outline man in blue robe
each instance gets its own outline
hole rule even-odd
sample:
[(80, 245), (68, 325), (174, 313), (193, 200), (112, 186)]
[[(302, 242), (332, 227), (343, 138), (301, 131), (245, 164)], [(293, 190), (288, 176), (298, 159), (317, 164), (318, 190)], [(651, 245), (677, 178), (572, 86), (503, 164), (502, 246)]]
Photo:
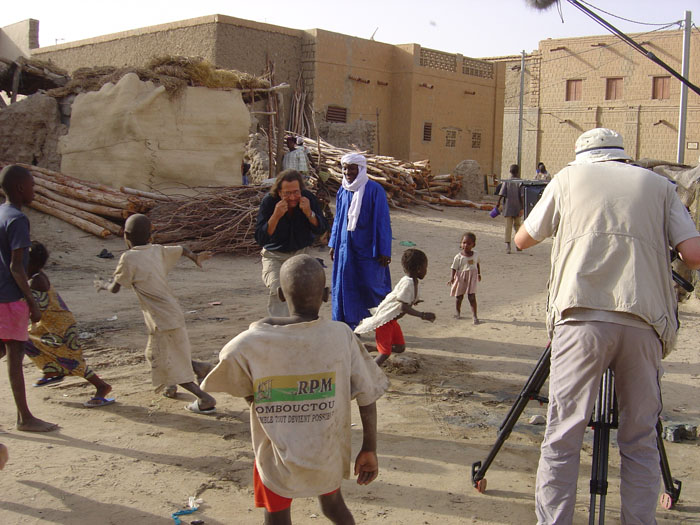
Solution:
[(352, 153), (344, 156), (341, 160), (343, 171), (343, 181), (336, 198), (336, 214), (329, 242), (330, 256), (333, 261), (332, 286), (332, 319), (344, 322), (354, 329), (362, 319), (370, 316), (369, 309), (377, 306), (391, 290), (391, 280), (389, 266), (391, 259), (391, 242), (392, 236), (388, 204), (385, 192), (381, 185), (367, 177), (366, 158), (362, 154)]

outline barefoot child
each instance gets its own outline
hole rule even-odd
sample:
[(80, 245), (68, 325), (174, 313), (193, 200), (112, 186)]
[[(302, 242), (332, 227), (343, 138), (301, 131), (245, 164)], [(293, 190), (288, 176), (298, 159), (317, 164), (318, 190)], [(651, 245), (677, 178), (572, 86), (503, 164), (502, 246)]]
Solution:
[[(145, 215), (135, 214), (126, 219), (124, 230), (124, 239), (129, 250), (122, 254), (111, 282), (95, 281), (96, 290), (108, 290), (116, 294), (122, 286), (132, 286), (139, 300), (149, 334), (146, 350), (146, 357), (151, 366), (152, 380), (157, 392), (169, 386), (178, 384), (199, 398), (184, 408), (193, 412), (209, 414), (215, 412), (215, 399), (201, 390), (195, 382), (195, 365), (198, 377), (203, 377), (207, 372), (199, 373), (201, 363), (193, 362), (183, 313), (167, 281), (167, 274), (174, 266), (182, 254), (201, 267), (202, 262), (212, 257), (209, 251), (195, 254), (183, 246), (165, 246), (150, 244), (151, 230), (150, 220)], [(174, 396), (171, 388), (168, 395)]]
[(30, 245), (29, 220), (21, 210), (22, 206), (32, 202), (34, 195), (34, 182), (31, 173), (24, 168), (16, 165), (8, 165), (0, 173), (0, 184), (7, 201), (0, 206), (0, 358), (7, 356), (8, 375), (17, 410), (17, 429), (23, 431), (44, 432), (54, 430), (57, 425), (43, 421), (33, 416), (27, 405), (22, 363), (24, 355), (24, 343), (28, 338), (27, 328), (30, 318), (32, 322), (38, 322), (41, 318), (41, 312), (31, 292), (26, 272), (26, 253)]
[(401, 353), (405, 351), (405, 341), (398, 320), (406, 314), (412, 315), (431, 322), (435, 321), (435, 314), (430, 312), (420, 312), (414, 309), (414, 305), (420, 302), (418, 291), (418, 281), (423, 279), (427, 273), (428, 261), (424, 252), (416, 249), (409, 249), (404, 252), (401, 262), (406, 275), (402, 277), (394, 288), (381, 302), (372, 316), (362, 320), (355, 330), (357, 334), (367, 333), (375, 330), (376, 348), (379, 354), (375, 361), (379, 366), (388, 359), (392, 352)]
[(476, 237), (474, 233), (470, 232), (466, 232), (462, 237), (460, 245), (461, 250), (455, 257), (451, 269), (451, 280), (446, 284), (451, 285), (451, 291), (450, 295), (456, 297), (456, 309), (455, 318), (459, 319), (461, 316), (461, 307), (465, 292), (467, 295), (471, 308), (474, 324), (479, 324), (477, 313), (476, 290), (478, 281), (481, 281), (480, 259), (478, 254), (474, 249), (476, 242)]
[(34, 240), (29, 250), (28, 274), (32, 277), (29, 282), (32, 293), (42, 313), (41, 321), (32, 324), (29, 330), (29, 340), (25, 344), (25, 352), (39, 369), (43, 371), (43, 375), (33, 386), (42, 386), (62, 381), (67, 374), (84, 378), (95, 386), (96, 394), (83, 405), (88, 408), (100, 407), (114, 403), (114, 399), (106, 397), (113, 388), (101, 379), (85, 363), (77, 336), (78, 332), (74, 316), (53, 288), (47, 276), (42, 270), (48, 259), (49, 254), (44, 245)]
[(292, 498), (318, 496), (322, 513), (335, 524), (353, 524), (354, 520), (343, 499), (340, 488), (341, 480), (350, 476), (351, 446), (351, 399), (357, 398), (363, 429), (363, 443), (354, 465), (358, 485), (370, 484), (378, 475), (376, 450), (376, 401), (388, 388), (388, 381), (346, 324), (319, 318), (318, 311), (329, 295), (322, 266), (312, 257), (302, 254), (289, 259), (281, 266), (279, 297), (289, 305), (290, 317), (268, 317), (252, 324), (222, 349), (219, 363), (201, 384), (204, 390), (212, 392), (227, 392), (234, 396), (243, 397), (251, 404), (250, 418), (255, 456), (254, 476), (254, 498), (256, 507), (265, 507), (265, 524), (289, 524)]

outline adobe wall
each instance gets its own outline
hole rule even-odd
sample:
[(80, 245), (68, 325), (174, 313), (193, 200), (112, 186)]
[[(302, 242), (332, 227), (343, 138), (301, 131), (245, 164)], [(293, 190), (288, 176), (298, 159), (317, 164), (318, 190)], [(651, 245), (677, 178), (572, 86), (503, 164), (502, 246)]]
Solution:
[(119, 67), (126, 66), (143, 66), (154, 57), (165, 55), (200, 56), (210, 61), (214, 62), (217, 24), (215, 15), (122, 32), (79, 41), (39, 48), (33, 52), (31, 56), (44, 60), (50, 60), (59, 66), (71, 72), (81, 67), (90, 67), (107, 65)]
[(39, 21), (34, 19), (29, 19), (0, 28), (0, 58), (14, 61), (21, 56), (28, 57), (32, 50), (39, 46), (38, 39)]
[(394, 131), (392, 104), (392, 66), (393, 46), (386, 44), (317, 29), (313, 31), (315, 38), (314, 61), (314, 75), (313, 80), (315, 87), (313, 102), (314, 111), (324, 115), (328, 105), (336, 105), (348, 108), (347, 117), (348, 123), (358, 120), (373, 122), (377, 130), (375, 140), (371, 148), (374, 153), (394, 155), (392, 135)]
[[(612, 35), (604, 35), (569, 39), (547, 40), (539, 43), (542, 57), (541, 88), (542, 128), (542, 159), (552, 174), (572, 160), (575, 139), (582, 131), (600, 126), (614, 129), (623, 135), (626, 149), (635, 159), (644, 157), (672, 161), (676, 160), (680, 82), (671, 77), (669, 99), (652, 100), (652, 80), (654, 76), (670, 76), (668, 72)], [(629, 35), (678, 71), (681, 69), (682, 43), (682, 31), (665, 31), (654, 33)], [(686, 142), (700, 143), (700, 97), (689, 90)], [(690, 80), (696, 84), (700, 83), (700, 39), (691, 38)], [(606, 100), (606, 78), (623, 77), (623, 94), (620, 100)], [(582, 79), (582, 99), (578, 101), (566, 101), (566, 80)], [(697, 165), (698, 151), (685, 148), (684, 152), (686, 164)]]
[[(451, 173), (457, 164), (466, 159), (477, 161), (485, 173), (491, 173), (494, 167), (494, 148), (500, 145), (494, 124), (494, 106), (500, 103), (497, 82), (499, 78), (494, 64), (462, 56), (428, 50), (430, 55), (422, 54), (423, 50), (416, 45), (418, 56), (414, 55), (414, 71), (410, 88), (412, 92), (412, 113), (410, 147), (410, 161), (429, 157), (435, 173)], [(423, 127), (426, 122), (432, 123), (432, 141), (423, 141)], [(447, 147), (447, 130), (456, 130), (456, 143), (454, 147)], [(421, 56), (424, 61), (431, 60), (427, 65), (421, 65)], [(482, 76), (471, 73), (480, 68)]]

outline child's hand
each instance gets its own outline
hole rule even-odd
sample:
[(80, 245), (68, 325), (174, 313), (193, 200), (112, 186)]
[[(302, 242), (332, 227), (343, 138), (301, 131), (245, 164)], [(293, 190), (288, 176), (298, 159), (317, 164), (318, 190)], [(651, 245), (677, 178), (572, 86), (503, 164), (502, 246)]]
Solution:
[(31, 304), (29, 305), (30, 313), (30, 319), (32, 323), (37, 323), (41, 320), (42, 316), (42, 313), (36, 301), (31, 301)]
[(435, 314), (431, 312), (423, 312), (421, 315), (421, 319), (426, 320), (432, 322), (434, 322), (436, 318)]
[(108, 289), (109, 282), (106, 281), (100, 278), (96, 277), (93, 281), (93, 284), (97, 292), (104, 290), (108, 290), (109, 288)]
[(451, 286), (453, 284), (454, 280), (455, 279), (450, 279), (447, 283), (448, 286)]
[(478, 274), (478, 281), (480, 282), (482, 279), (481, 274)]
[(201, 268), (204, 261), (211, 259), (213, 255), (211, 251), (204, 251), (196, 255), (194, 261), (197, 266)]
[(366, 485), (372, 482), (378, 475), (378, 461), (376, 452), (370, 451), (360, 451), (357, 456), (354, 468), (354, 474), (358, 476), (357, 483), (361, 485)]

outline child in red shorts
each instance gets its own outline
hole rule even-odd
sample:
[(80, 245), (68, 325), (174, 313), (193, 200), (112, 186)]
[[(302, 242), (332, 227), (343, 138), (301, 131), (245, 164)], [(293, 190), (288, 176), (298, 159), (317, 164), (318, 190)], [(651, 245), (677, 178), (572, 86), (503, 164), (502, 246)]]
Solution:
[(409, 249), (404, 252), (401, 260), (405, 275), (379, 305), (372, 316), (361, 321), (355, 330), (355, 334), (363, 334), (375, 330), (376, 350), (380, 353), (375, 360), (378, 366), (385, 362), (392, 353), (401, 353), (405, 351), (405, 341), (398, 320), (406, 314), (412, 315), (431, 322), (435, 322), (436, 314), (429, 312), (419, 312), (412, 307), (420, 301), (418, 293), (418, 281), (424, 278), (427, 273), (428, 261), (424, 252), (416, 249)]

